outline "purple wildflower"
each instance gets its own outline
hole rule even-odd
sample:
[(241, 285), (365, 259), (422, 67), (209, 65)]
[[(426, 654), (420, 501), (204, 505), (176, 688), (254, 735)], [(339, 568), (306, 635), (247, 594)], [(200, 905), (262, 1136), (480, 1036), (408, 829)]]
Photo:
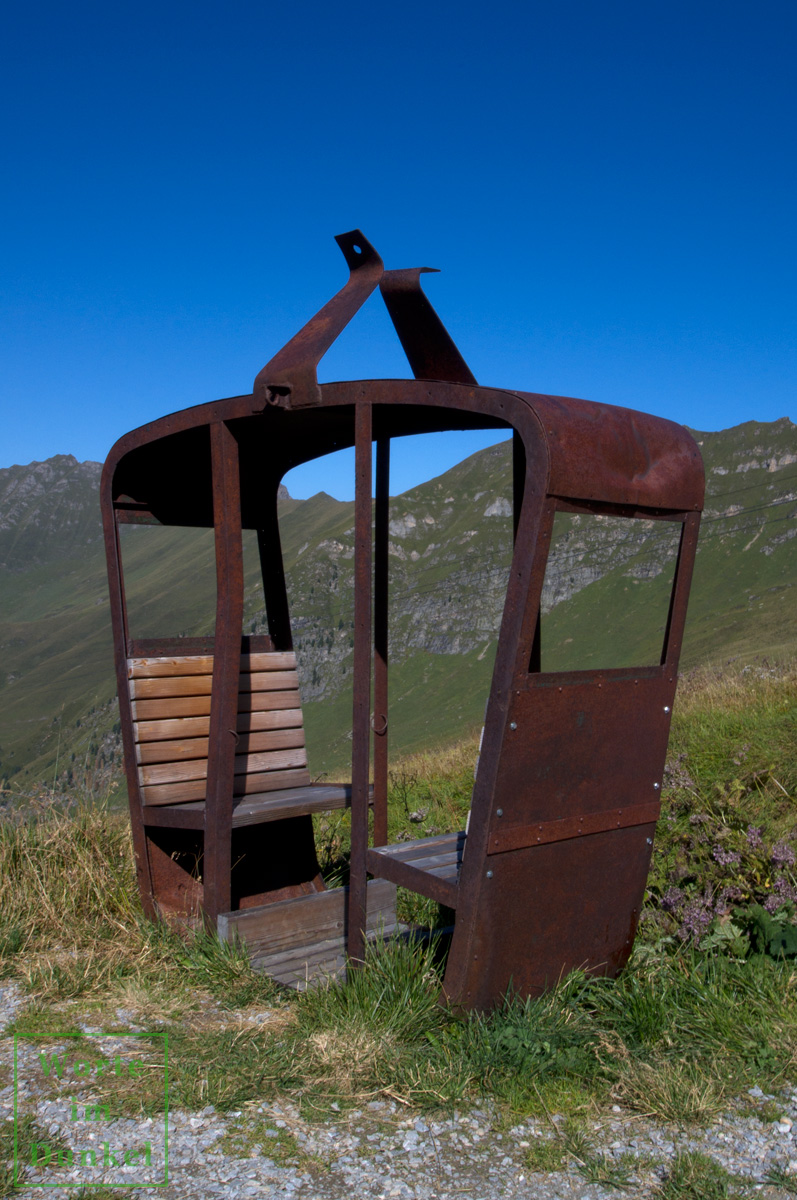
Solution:
[(762, 844), (762, 828), (748, 825), (746, 836), (748, 847), (753, 850), (760, 848)]
[(740, 853), (724, 849), (721, 845), (718, 844), (713, 847), (712, 856), (717, 863), (723, 866), (734, 864), (740, 862)]
[(715, 912), (721, 914), (727, 911), (730, 904), (736, 903), (742, 899), (744, 894), (741, 889), (731, 886), (722, 889), (717, 898), (715, 904)]
[(684, 899), (684, 892), (679, 887), (670, 887), (663, 895), (661, 899), (661, 907), (668, 912), (672, 912), (679, 908)]
[(771, 856), (771, 862), (777, 866), (793, 866), (795, 863), (795, 849), (783, 841), (779, 841), (773, 845)]
[(678, 936), (683, 942), (691, 941), (698, 943), (707, 930), (713, 918), (711, 910), (706, 904), (705, 898), (700, 900), (692, 900), (684, 909), (681, 915), (682, 926), (678, 931)]

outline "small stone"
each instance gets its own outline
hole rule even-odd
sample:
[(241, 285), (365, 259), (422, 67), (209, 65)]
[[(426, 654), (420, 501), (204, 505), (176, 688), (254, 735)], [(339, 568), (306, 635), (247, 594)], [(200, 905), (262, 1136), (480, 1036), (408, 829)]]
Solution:
[(616, 1104), (611, 1106), (611, 1111), (614, 1113), (619, 1113), (622, 1111), (621, 1106), (620, 1106)]

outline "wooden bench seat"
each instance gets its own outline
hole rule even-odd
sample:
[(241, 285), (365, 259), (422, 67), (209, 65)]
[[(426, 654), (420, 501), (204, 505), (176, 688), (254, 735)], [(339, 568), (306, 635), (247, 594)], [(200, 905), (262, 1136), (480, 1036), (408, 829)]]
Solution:
[(367, 871), (375, 877), (386, 879), (432, 899), (452, 909), (456, 909), (458, 880), (466, 839), (466, 832), (458, 832), (368, 849), (366, 857)]
[[(245, 796), (233, 800), (232, 828), (303, 815), (351, 807), (351, 784), (312, 784), (304, 786)], [(159, 805), (144, 810), (145, 825), (202, 829), (204, 824), (205, 801), (192, 801), (177, 805)]]

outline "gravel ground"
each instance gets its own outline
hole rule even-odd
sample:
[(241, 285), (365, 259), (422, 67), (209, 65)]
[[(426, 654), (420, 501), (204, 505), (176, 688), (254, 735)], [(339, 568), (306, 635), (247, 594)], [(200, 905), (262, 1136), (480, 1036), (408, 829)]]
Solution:
[[(755, 1106), (775, 1100), (780, 1121), (730, 1113), (706, 1129), (684, 1131), (632, 1116), (617, 1108), (587, 1131), (594, 1149), (603, 1155), (607, 1168), (620, 1163), (631, 1166), (627, 1191), (587, 1181), (575, 1169), (539, 1175), (527, 1167), (530, 1149), (557, 1136), (554, 1121), (524, 1120), (511, 1129), (496, 1130), (489, 1108), (477, 1108), (445, 1118), (418, 1118), (391, 1101), (373, 1101), (361, 1110), (319, 1123), (309, 1123), (289, 1104), (252, 1104), (242, 1113), (217, 1113), (210, 1105), (197, 1113), (174, 1111), (168, 1115), (168, 1184), (157, 1189), (163, 1200), (197, 1200), (207, 1197), (320, 1200), (493, 1200), (595, 1200), (626, 1195), (654, 1196), (669, 1164), (681, 1149), (705, 1152), (761, 1196), (773, 1199), (797, 1194), (797, 1140), (793, 1140), (792, 1121), (797, 1133), (797, 1087), (770, 1098), (754, 1087), (747, 1099)], [(71, 1122), (70, 1106), (79, 1101), (80, 1087), (72, 1077), (68, 1096), (62, 1083), (44, 1077), (36, 1045), (20, 1039), (17, 1054), (18, 1112), (33, 1115), (40, 1130), (66, 1145), (79, 1129), (83, 1141), (72, 1144), (96, 1149), (98, 1167), (29, 1169), (25, 1182), (13, 1194), (29, 1200), (42, 1195), (41, 1184), (55, 1200), (74, 1200), (82, 1184), (128, 1185), (127, 1195), (153, 1194), (135, 1185), (153, 1185), (164, 1179), (164, 1121), (121, 1118)], [(135, 1052), (135, 1039), (103, 1036), (93, 1043), (111, 1071), (125, 1070)], [(1, 1038), (0, 1104), (3, 1121), (13, 1121), (12, 1038)], [(27, 1002), (15, 984), (0, 984), (0, 1031)], [(794, 1185), (786, 1189), (764, 1184), (764, 1176), (775, 1167), (794, 1175)], [(68, 1039), (54, 1040), (48, 1051), (60, 1051), (64, 1066), (73, 1052)], [(125, 1166), (123, 1149), (139, 1156)], [(52, 1187), (55, 1179), (73, 1186)]]

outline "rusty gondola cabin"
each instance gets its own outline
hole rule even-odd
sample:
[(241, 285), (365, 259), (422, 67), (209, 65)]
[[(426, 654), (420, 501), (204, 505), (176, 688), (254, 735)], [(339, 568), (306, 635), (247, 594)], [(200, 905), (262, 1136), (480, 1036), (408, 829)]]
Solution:
[[(104, 465), (102, 501), (121, 718), (136, 865), (143, 906), (149, 917), (210, 924), (225, 938), (241, 937), (263, 968), (286, 983), (309, 980), (362, 957), (365, 940), (394, 930), (397, 884), (445, 905), (455, 913), (443, 992), (457, 1006), (488, 1010), (511, 988), (521, 995), (537, 994), (574, 968), (614, 975), (630, 954), (649, 868), (704, 488), (702, 459), (684, 427), (642, 413), (581, 400), (479, 386), (420, 288), (420, 270), (385, 271), (377, 253), (357, 230), (337, 238), (351, 273), (347, 284), (258, 374), (251, 394), (192, 407), (141, 427), (118, 440)], [(513, 434), (514, 547), (467, 831), (387, 845), (389, 460), (391, 438), (454, 429), (506, 429)], [(314, 784), (309, 770), (277, 515), (279, 481), (292, 467), (348, 446), (355, 449), (353, 716), (350, 784)], [(541, 670), (541, 596), (554, 520), (562, 512), (668, 524), (678, 537), (669, 606), (658, 662), (636, 667), (555, 672)], [(129, 627), (120, 549), (120, 527), (131, 522), (212, 529), (216, 567), (215, 635), (140, 639)], [(318, 385), (316, 369), (321, 356), (378, 285), (416, 378), (409, 380), (365, 380)], [(349, 887), (326, 889), (319, 872), (311, 814), (351, 806), (351, 871)], [(242, 530), (257, 531), (269, 634), (243, 636)]]

